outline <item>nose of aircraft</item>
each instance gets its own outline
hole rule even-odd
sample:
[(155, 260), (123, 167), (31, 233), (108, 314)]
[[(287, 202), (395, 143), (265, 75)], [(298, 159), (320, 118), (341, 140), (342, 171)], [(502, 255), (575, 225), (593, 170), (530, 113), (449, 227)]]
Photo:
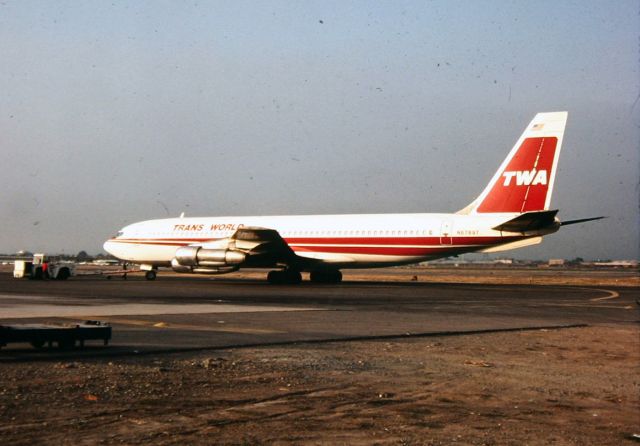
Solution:
[(103, 245), (104, 250), (108, 253), (112, 255), (115, 255), (113, 251), (114, 251), (114, 242), (111, 241), (111, 239), (106, 241), (105, 242)]

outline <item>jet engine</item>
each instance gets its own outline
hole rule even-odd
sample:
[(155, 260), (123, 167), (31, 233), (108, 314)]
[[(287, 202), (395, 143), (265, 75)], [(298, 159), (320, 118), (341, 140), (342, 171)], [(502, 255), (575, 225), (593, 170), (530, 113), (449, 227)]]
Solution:
[(240, 251), (227, 249), (207, 249), (196, 246), (180, 247), (176, 250), (175, 257), (171, 262), (172, 267), (176, 272), (213, 274), (230, 272), (238, 269), (240, 264), (244, 262), (246, 258), (246, 254)]

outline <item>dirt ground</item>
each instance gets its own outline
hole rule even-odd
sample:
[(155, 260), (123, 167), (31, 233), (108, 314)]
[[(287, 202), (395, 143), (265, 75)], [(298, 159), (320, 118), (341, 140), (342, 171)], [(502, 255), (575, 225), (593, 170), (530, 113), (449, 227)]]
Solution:
[(56, 362), (0, 363), (0, 445), (48, 444), (270, 444), (421, 445), (460, 444), (483, 445), (503, 444), (604, 445), (638, 444), (631, 434), (640, 434), (640, 326), (624, 325), (401, 340), (333, 343), (188, 354)]

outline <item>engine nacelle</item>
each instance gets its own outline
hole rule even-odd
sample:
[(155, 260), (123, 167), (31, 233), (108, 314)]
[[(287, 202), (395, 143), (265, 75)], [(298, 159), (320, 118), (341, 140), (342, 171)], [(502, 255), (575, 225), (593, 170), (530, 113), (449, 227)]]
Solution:
[(226, 266), (222, 267), (213, 268), (215, 267), (199, 268), (193, 268), (192, 272), (198, 274), (224, 274), (233, 272), (239, 269), (237, 266)]
[(171, 262), (171, 266), (174, 271), (180, 273), (208, 274), (224, 274), (236, 271), (240, 268), (237, 266), (223, 266), (213, 267), (191, 266), (182, 265), (178, 263), (177, 259), (173, 258)]
[(171, 262), (171, 266), (174, 271), (180, 273), (207, 274), (224, 274), (236, 271), (240, 268), (237, 266), (227, 266), (209, 267), (187, 266), (179, 264), (175, 257)]
[(171, 260), (171, 266), (174, 271), (180, 273), (191, 273), (192, 271), (192, 267), (190, 266), (186, 266), (179, 264), (176, 258), (175, 258)]
[(175, 257), (172, 262), (172, 266), (176, 271), (176, 267), (227, 267), (231, 266), (236, 267), (245, 261), (247, 255), (240, 251), (225, 249), (205, 249), (201, 247), (194, 246), (180, 247), (176, 250)]

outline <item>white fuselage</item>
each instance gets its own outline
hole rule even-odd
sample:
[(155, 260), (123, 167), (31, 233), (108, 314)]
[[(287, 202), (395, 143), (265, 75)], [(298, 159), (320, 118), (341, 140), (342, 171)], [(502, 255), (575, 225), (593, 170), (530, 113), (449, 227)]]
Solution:
[(259, 227), (275, 229), (299, 257), (313, 259), (336, 268), (355, 268), (378, 267), (414, 263), (469, 252), (479, 251), (541, 235), (540, 233), (507, 233), (491, 229), (502, 222), (519, 214), (460, 215), (456, 214), (376, 214), (285, 216), (176, 218), (144, 221), (127, 226), (103, 245), (109, 253), (125, 261), (156, 266), (167, 266), (175, 256), (176, 249), (190, 245), (207, 247), (231, 236), (241, 227)]

